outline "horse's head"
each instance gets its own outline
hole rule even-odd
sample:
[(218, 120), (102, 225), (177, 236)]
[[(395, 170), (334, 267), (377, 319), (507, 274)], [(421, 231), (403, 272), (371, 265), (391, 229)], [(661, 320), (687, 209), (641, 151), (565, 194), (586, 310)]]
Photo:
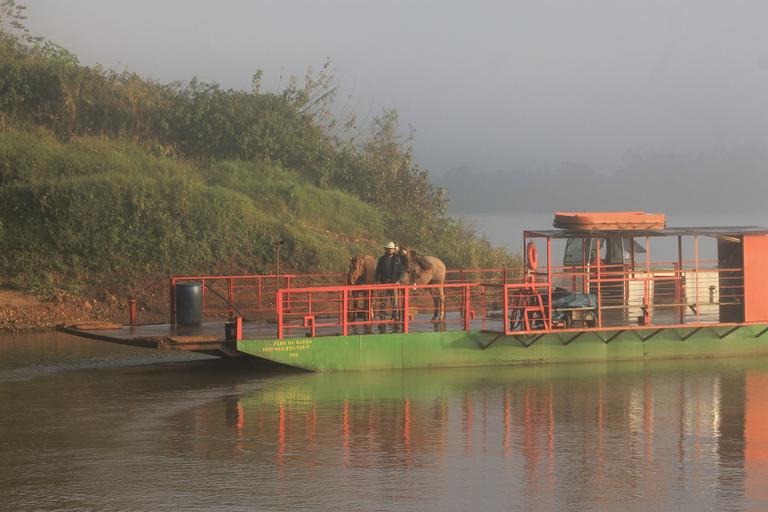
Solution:
[(350, 284), (354, 284), (359, 279), (363, 272), (364, 268), (364, 259), (359, 256), (352, 256), (349, 261), (349, 267), (348, 271), (349, 275), (349, 280)]
[(408, 284), (415, 283), (418, 278), (420, 270), (417, 261), (414, 257), (413, 253), (408, 247), (400, 247), (398, 254), (401, 259), (404, 271), (403, 276), (403, 284)]

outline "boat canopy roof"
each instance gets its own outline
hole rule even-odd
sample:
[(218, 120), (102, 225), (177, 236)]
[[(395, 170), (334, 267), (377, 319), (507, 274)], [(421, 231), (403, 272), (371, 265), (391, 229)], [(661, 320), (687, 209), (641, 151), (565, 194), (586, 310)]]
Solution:
[(639, 229), (581, 230), (554, 229), (542, 230), (524, 230), (524, 238), (542, 238), (557, 239), (580, 238), (618, 238), (687, 236), (732, 237), (744, 235), (759, 235), (768, 234), (768, 228), (755, 226), (727, 226), (723, 227), (673, 227), (658, 229)]

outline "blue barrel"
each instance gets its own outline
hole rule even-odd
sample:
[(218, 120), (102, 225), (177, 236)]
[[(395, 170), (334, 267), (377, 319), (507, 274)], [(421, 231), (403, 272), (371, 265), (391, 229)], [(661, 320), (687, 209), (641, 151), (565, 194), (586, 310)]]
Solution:
[(202, 285), (199, 283), (176, 283), (175, 288), (176, 325), (200, 325), (202, 322)]

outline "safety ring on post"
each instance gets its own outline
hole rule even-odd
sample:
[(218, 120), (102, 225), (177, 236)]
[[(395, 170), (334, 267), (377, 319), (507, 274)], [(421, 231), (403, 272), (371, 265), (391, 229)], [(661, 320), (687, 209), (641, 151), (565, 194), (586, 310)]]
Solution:
[(538, 260), (537, 247), (533, 241), (529, 241), (526, 248), (526, 263), (527, 269), (531, 272), (535, 272), (538, 266)]

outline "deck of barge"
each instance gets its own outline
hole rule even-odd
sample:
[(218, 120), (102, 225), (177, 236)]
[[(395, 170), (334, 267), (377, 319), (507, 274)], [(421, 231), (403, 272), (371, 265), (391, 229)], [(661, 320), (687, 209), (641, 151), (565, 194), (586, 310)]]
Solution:
[[(229, 356), (238, 355), (235, 349), (236, 342), (227, 340), (225, 334), (225, 322), (208, 322), (198, 326), (182, 326), (167, 324), (161, 324), (130, 326), (125, 326), (115, 329), (88, 329), (59, 325), (56, 330), (72, 335), (126, 345), (167, 350), (181, 350), (199, 352), (220, 356)], [(274, 326), (254, 324), (244, 324), (244, 331), (254, 335), (261, 330), (261, 337), (267, 337), (266, 328), (271, 327), (270, 332), (274, 332)]]
[[(79, 328), (72, 326), (59, 325), (57, 330), (71, 335), (126, 345), (164, 350), (180, 350), (198, 352), (219, 356), (236, 356), (243, 355), (236, 350), (236, 341), (226, 339), (226, 321), (213, 321), (189, 326), (166, 324), (127, 326), (113, 329), (97, 328)], [(242, 325), (242, 339), (269, 340), (278, 338), (278, 330), (275, 321), (244, 321)], [(447, 314), (445, 323), (436, 324), (429, 321), (429, 315), (418, 315), (418, 322), (411, 323), (410, 332), (427, 332), (445, 329), (445, 324), (456, 324), (461, 320), (459, 315)], [(315, 336), (332, 336), (341, 335), (338, 327), (317, 327)], [(311, 336), (309, 328), (305, 329), (295, 327), (286, 338), (299, 338)], [(487, 322), (478, 319), (471, 322), (473, 328), (479, 330), (487, 328)], [(365, 327), (359, 326), (349, 334), (366, 334)], [(393, 332), (393, 325), (386, 325), (386, 332)], [(369, 334), (379, 333), (377, 328), (368, 329)]]

